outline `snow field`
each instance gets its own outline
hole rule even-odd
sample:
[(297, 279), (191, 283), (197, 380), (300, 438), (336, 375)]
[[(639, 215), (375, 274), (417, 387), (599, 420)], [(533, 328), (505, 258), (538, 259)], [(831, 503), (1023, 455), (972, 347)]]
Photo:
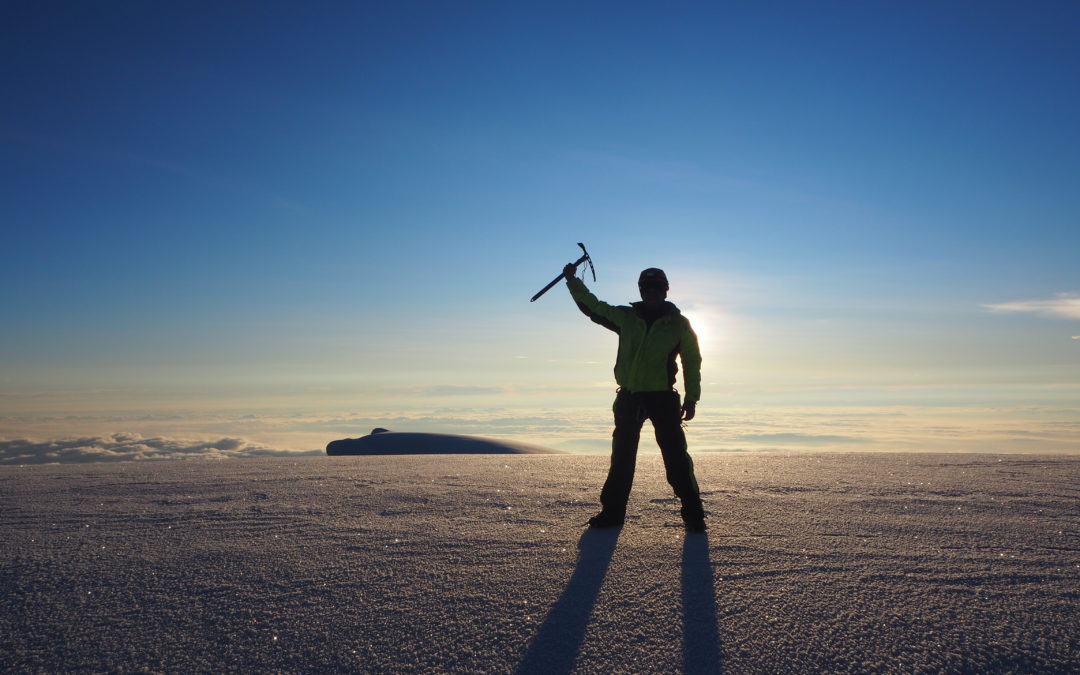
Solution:
[(0, 669), (5, 671), (186, 672), (250, 671), (667, 673), (672, 672), (1077, 672), (1080, 661), (1080, 458), (985, 455), (866, 454), (700, 455), (694, 459), (709, 514), (707, 535), (684, 535), (658, 456), (642, 454), (627, 524), (621, 531), (587, 531), (583, 524), (596, 510), (607, 458), (569, 455), (317, 457), (92, 465), (0, 467), (0, 575)]

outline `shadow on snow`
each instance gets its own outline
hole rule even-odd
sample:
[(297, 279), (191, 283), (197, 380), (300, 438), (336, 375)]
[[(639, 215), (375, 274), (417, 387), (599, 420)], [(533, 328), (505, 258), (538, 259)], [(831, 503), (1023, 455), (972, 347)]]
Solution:
[(579, 552), (577, 565), (562, 595), (552, 607), (529, 647), (516, 672), (521, 675), (557, 673), (569, 673), (575, 664), (586, 629), (591, 614), (615, 549), (622, 528), (605, 529), (586, 529), (578, 543)]
[(682, 560), (681, 589), (683, 612), (683, 672), (689, 674), (717, 674), (723, 672), (720, 650), (720, 642), (717, 621), (716, 595), (707, 534), (689, 534), (684, 537)]
[[(551, 609), (528, 648), (516, 671), (517, 675), (571, 673), (576, 663), (588, 624), (618, 541), (622, 528), (585, 530), (578, 543), (579, 554), (576, 567), (563, 593)], [(681, 597), (683, 608), (683, 672), (699, 674), (717, 674), (723, 672), (721, 660), (714, 582), (707, 535), (688, 535), (684, 538), (681, 572)]]

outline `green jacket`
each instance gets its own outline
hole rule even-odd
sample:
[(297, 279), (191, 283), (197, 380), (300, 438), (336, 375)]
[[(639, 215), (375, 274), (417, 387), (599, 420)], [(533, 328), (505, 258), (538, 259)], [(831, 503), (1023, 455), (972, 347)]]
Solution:
[(635, 303), (631, 306), (613, 306), (597, 299), (577, 277), (567, 280), (567, 286), (579, 309), (597, 323), (619, 334), (618, 356), (614, 370), (617, 385), (632, 392), (653, 391), (669, 391), (674, 386), (678, 370), (674, 356), (679, 355), (684, 369), (685, 401), (694, 403), (700, 399), (700, 375), (701, 357), (697, 339), (687, 318), (683, 316), (674, 304), (666, 302), (661, 313), (650, 325), (643, 311), (643, 303)]

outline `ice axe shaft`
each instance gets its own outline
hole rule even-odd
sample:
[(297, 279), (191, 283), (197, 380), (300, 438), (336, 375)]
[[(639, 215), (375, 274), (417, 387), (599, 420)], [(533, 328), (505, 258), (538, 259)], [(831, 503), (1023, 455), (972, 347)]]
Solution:
[[(594, 282), (595, 280), (595, 271), (590, 257), (583, 243), (576, 244), (582, 249), (583, 255), (572, 264), (576, 267), (587, 262), (592, 272)], [(563, 279), (564, 275), (560, 274), (532, 297), (529, 302), (534, 302)]]

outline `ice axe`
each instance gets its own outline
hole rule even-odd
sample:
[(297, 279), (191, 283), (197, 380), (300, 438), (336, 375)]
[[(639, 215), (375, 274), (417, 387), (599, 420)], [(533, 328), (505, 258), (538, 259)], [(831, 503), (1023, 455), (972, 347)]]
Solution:
[[(576, 244), (581, 248), (583, 254), (579, 259), (572, 263), (576, 267), (583, 263), (587, 264), (592, 274), (593, 281), (596, 281), (595, 269), (592, 261), (583, 243)], [(564, 278), (564, 274), (560, 274), (532, 297), (529, 302), (534, 302)]]

